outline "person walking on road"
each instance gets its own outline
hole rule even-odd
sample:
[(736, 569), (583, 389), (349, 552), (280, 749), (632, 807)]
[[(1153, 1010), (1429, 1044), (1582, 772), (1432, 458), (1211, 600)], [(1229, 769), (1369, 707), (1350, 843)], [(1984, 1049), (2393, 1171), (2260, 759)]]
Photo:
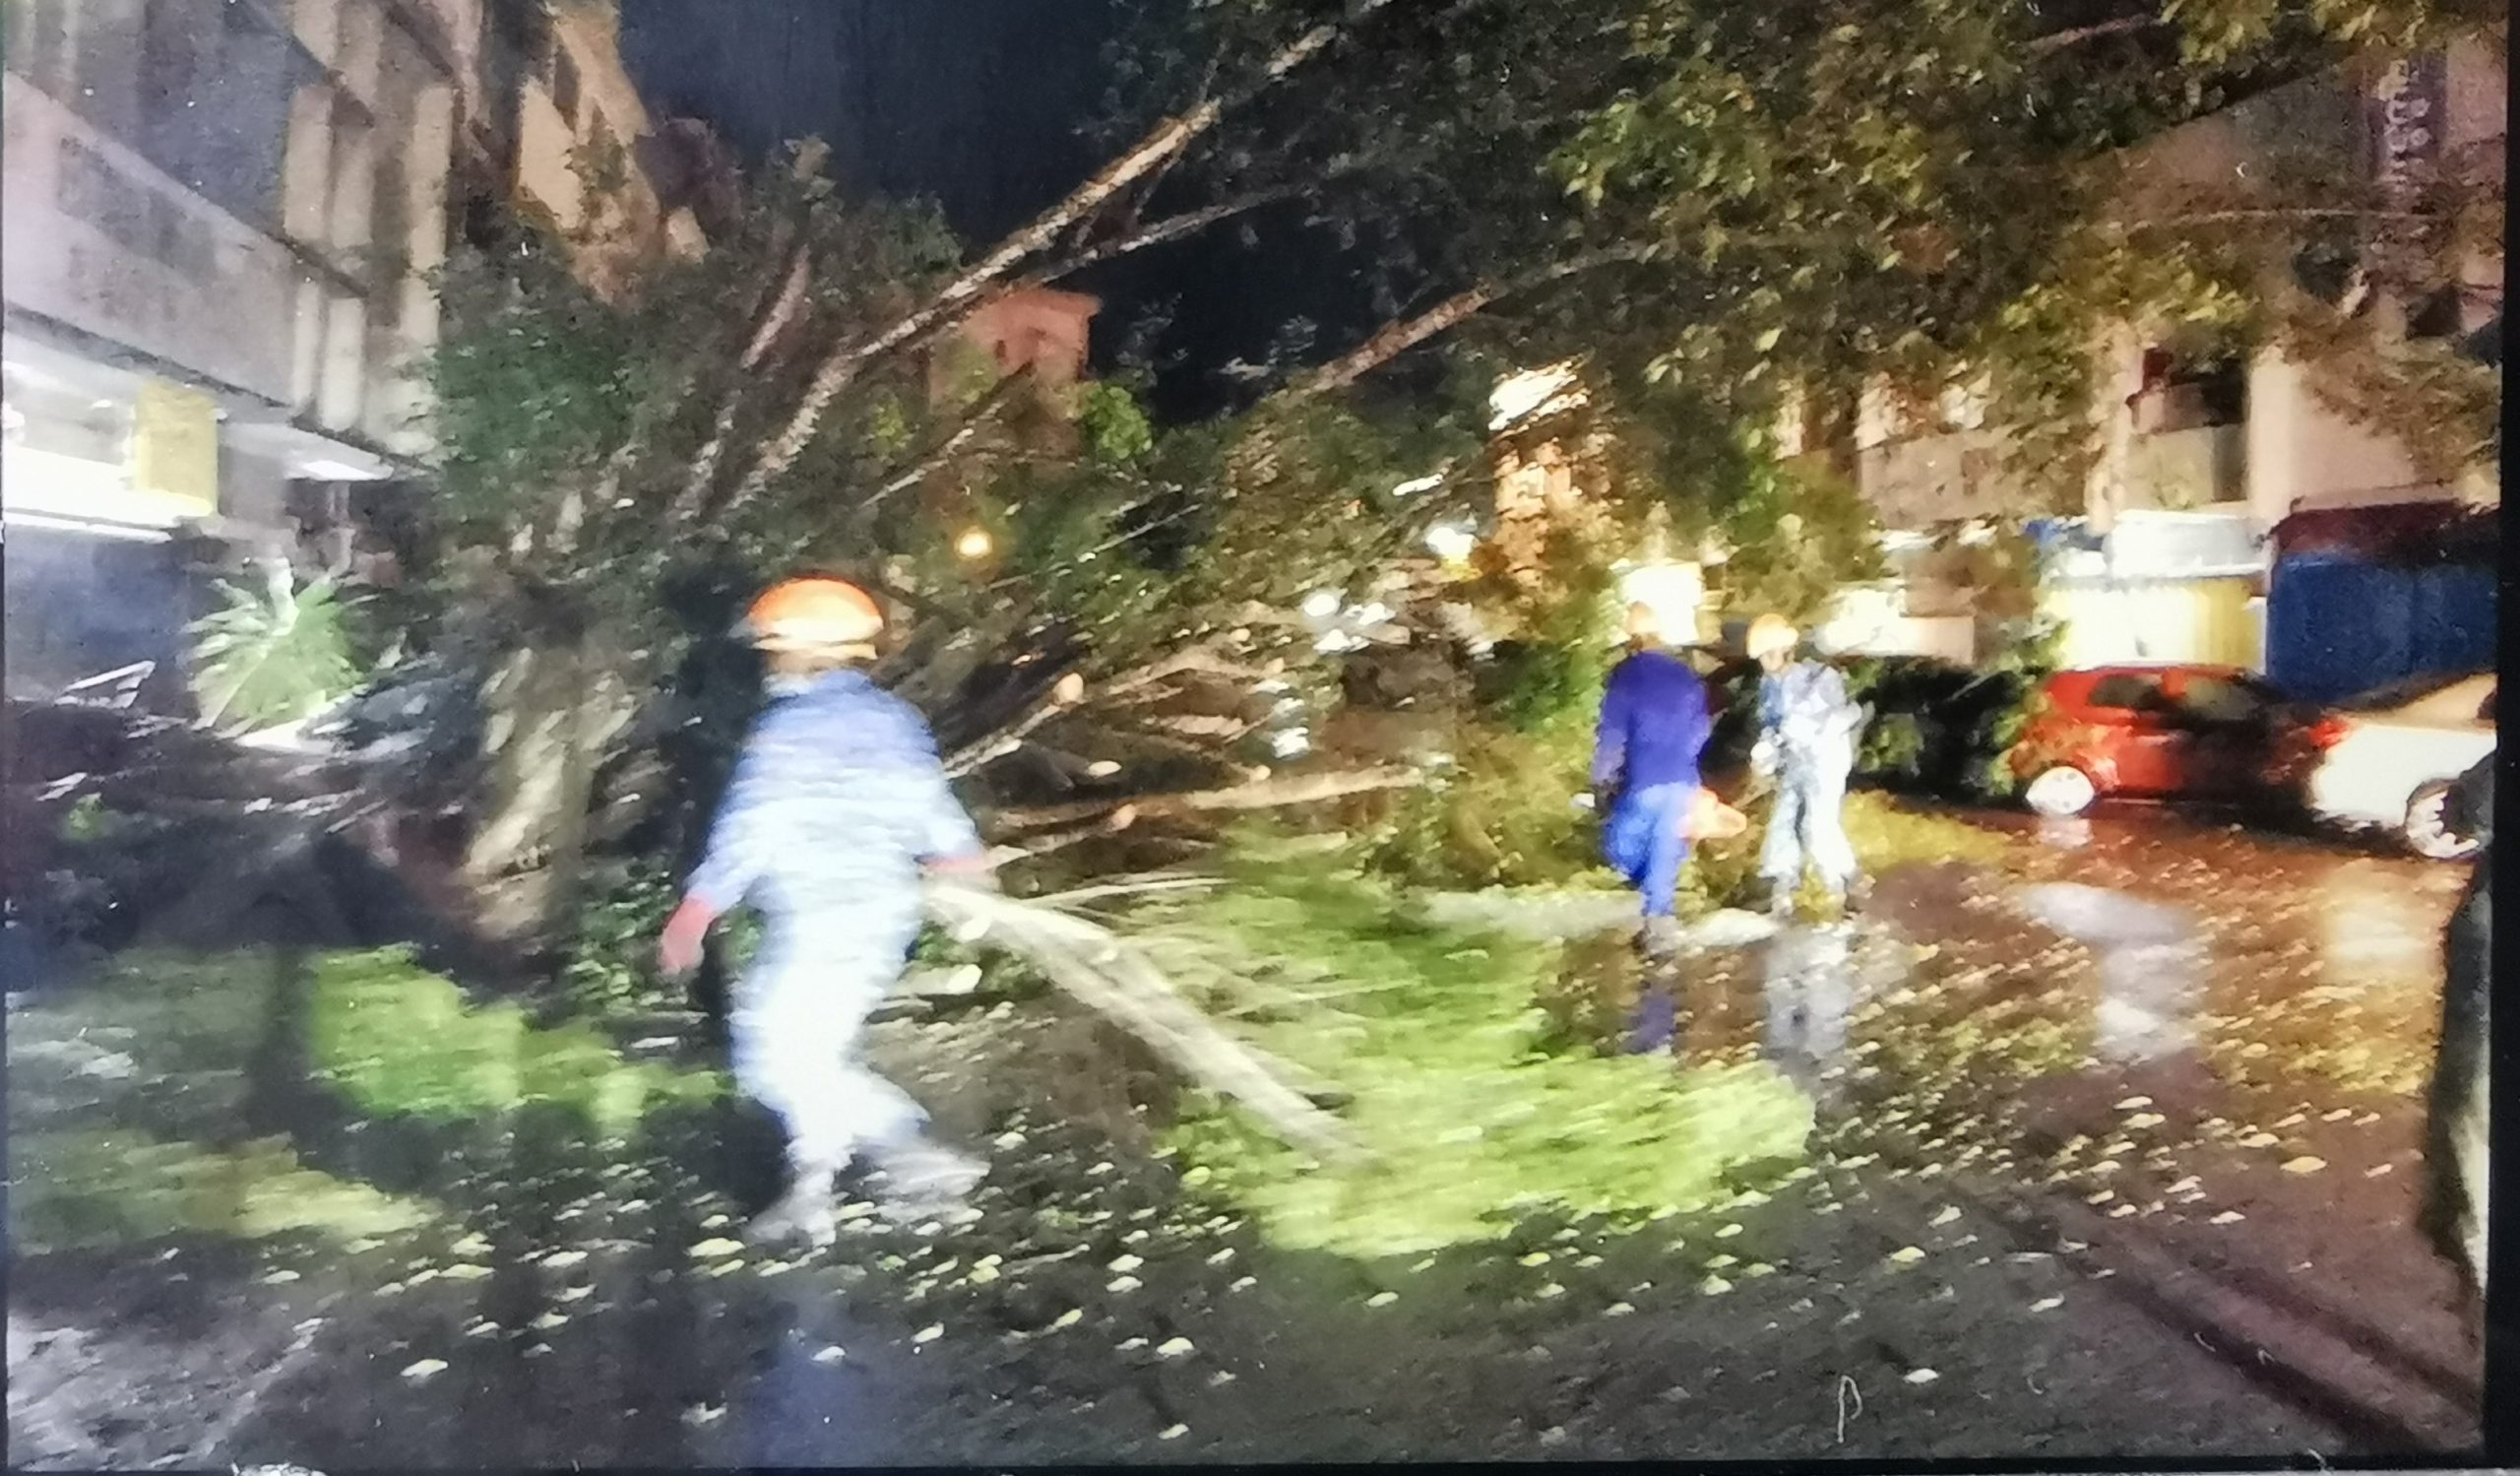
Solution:
[(660, 942), (659, 965), (671, 978), (697, 963), (710, 926), (747, 900), (765, 916), (762, 947), (733, 994), (732, 1069), (742, 1091), (780, 1116), (788, 1133), (789, 1190), (750, 1227), (757, 1241), (801, 1236), (821, 1247), (836, 1237), (835, 1180), (862, 1150), (881, 1174), (888, 1209), (910, 1218), (953, 1210), (985, 1168), (925, 1139), (923, 1111), (859, 1059), (864, 1023), (901, 975), (920, 924), (922, 868), (977, 874), (989, 866), (973, 822), (951, 793), (927, 725), (913, 708), (878, 688), (856, 667), (872, 658), (884, 616), (865, 592), (838, 579), (800, 578), (775, 585), (752, 606), (743, 630), (768, 656), (776, 698), (749, 735), (700, 863)]
[(1632, 651), (1609, 674), (1600, 714), (1591, 782), (1606, 816), (1604, 851), (1608, 862), (1642, 896), (1644, 921), (1641, 944), (1650, 955), (1668, 955), (1679, 946), (1674, 897), (1701, 793), (1699, 762), (1712, 728), (1702, 679), (1682, 661), (1664, 648), (1660, 622), (1649, 606), (1631, 606), (1626, 622)]
[(1754, 770), (1774, 783), (1774, 804), (1761, 855), (1760, 874), (1770, 888), (1770, 913), (1781, 919), (1790, 916), (1808, 864), (1832, 898), (1849, 909), (1861, 903), (1859, 867), (1844, 827), (1843, 807), (1865, 712), (1849, 698), (1841, 674), (1825, 663), (1796, 659), (1800, 635), (1784, 617), (1771, 613), (1754, 620), (1747, 635), (1747, 653), (1763, 670), (1758, 698), (1759, 738), (1753, 754)]

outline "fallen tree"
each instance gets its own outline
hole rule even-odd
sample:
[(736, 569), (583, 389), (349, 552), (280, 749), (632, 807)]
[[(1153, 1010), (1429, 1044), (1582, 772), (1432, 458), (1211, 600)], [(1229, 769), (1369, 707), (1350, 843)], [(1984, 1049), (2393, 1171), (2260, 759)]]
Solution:
[[(926, 903), (932, 917), (967, 940), (987, 940), (1034, 963), (1058, 989), (1132, 1034), (1198, 1084), (1239, 1103), (1292, 1144), (1335, 1159), (1354, 1159), (1358, 1148), (1339, 1123), (1292, 1084), (1290, 1070), (1232, 1036), (1182, 997), (1161, 971), (1129, 939), (1071, 911), (1078, 903), (1164, 885), (1096, 887), (1021, 901), (971, 887), (941, 883), (930, 886)], [(1195, 877), (1173, 885), (1208, 884)]]

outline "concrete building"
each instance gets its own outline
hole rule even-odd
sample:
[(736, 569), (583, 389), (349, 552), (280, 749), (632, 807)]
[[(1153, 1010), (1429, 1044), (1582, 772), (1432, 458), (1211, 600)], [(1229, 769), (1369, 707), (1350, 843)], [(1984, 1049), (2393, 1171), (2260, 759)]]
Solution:
[[(2098, 347), (2092, 426), (2098, 451), (2079, 513), (2043, 525), (2056, 556), (2048, 605), (2066, 624), (2067, 660), (2079, 664), (2133, 660), (2208, 661), (2267, 667), (2270, 621), (2284, 642), (2320, 644), (2321, 609), (2269, 610), (2277, 530), (2293, 517), (2420, 504), (2491, 504), (2498, 496), (2491, 465), (2442, 470), (2391, 435), (2350, 416), (2319, 378), (2337, 365), (2298, 362), (2271, 346), (2235, 358), (2196, 357), (2172, 333), (2127, 323)], [(2507, 127), (2502, 41), (2488, 34), (2407, 63), (2309, 79), (2259, 96), (2149, 142), (2128, 157), (2121, 210), (2136, 220), (2302, 162), (2384, 192), (2500, 178)], [(1852, 471), (1892, 536), (1895, 585), (1851, 595), (1834, 636), (1849, 648), (1972, 658), (1982, 641), (1973, 594), (1951, 571), (1968, 560), (1950, 536), (1961, 528), (2022, 523), (2030, 509), (2008, 467), (2006, 429), (1989, 420), (1984, 392), (1961, 384), (1927, 407), (1897, 402), (1885, 388), (1866, 395), (1852, 417)], [(2368, 232), (2344, 253), (2362, 266), (2362, 290), (2383, 336), (2462, 339), (2500, 332), (2500, 255), (2475, 251), (2443, 264), (2443, 243)], [(2430, 252), (2455, 281), (2449, 289), (2414, 302), (2392, 289), (2392, 253)], [(2315, 272), (2300, 257), (2267, 265), (2286, 289), (2321, 290)], [(1805, 450), (1798, 414), (1780, 426), (1788, 453)], [(2491, 617), (2464, 595), (2453, 601), (2469, 624)]]
[(292, 556), (360, 482), (383, 487), (408, 479), (428, 448), (413, 361), (438, 339), (438, 307), (429, 280), (459, 237), (490, 243), (505, 203), (550, 220), (598, 284), (615, 278), (633, 251), (700, 249), (690, 213), (662, 211), (629, 152), (649, 123), (618, 60), (609, 7), (589, 0), (16, 0), (6, 10), (5, 151), (0, 153), (5, 450), (0, 488), (8, 544), (10, 690), (38, 690), (128, 660), (164, 660), (189, 604), (162, 545), (179, 534), (204, 535), (228, 556)]

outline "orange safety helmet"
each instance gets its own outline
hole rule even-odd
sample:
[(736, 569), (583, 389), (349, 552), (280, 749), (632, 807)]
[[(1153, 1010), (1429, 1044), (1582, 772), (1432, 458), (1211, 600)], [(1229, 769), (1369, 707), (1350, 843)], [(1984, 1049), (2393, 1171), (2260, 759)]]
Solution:
[(765, 651), (827, 650), (868, 646), (883, 629), (886, 618), (874, 599), (858, 587), (837, 578), (807, 577), (782, 581), (764, 592), (751, 606), (739, 630)]

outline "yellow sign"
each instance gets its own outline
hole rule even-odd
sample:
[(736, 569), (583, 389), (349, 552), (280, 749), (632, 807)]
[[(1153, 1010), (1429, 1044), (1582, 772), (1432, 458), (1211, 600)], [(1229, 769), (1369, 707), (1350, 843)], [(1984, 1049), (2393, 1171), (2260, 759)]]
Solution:
[(206, 394), (154, 379), (143, 384), (135, 399), (130, 470), (133, 489), (161, 496), (181, 506), (183, 516), (213, 516), (218, 510), (219, 438), (217, 403)]

